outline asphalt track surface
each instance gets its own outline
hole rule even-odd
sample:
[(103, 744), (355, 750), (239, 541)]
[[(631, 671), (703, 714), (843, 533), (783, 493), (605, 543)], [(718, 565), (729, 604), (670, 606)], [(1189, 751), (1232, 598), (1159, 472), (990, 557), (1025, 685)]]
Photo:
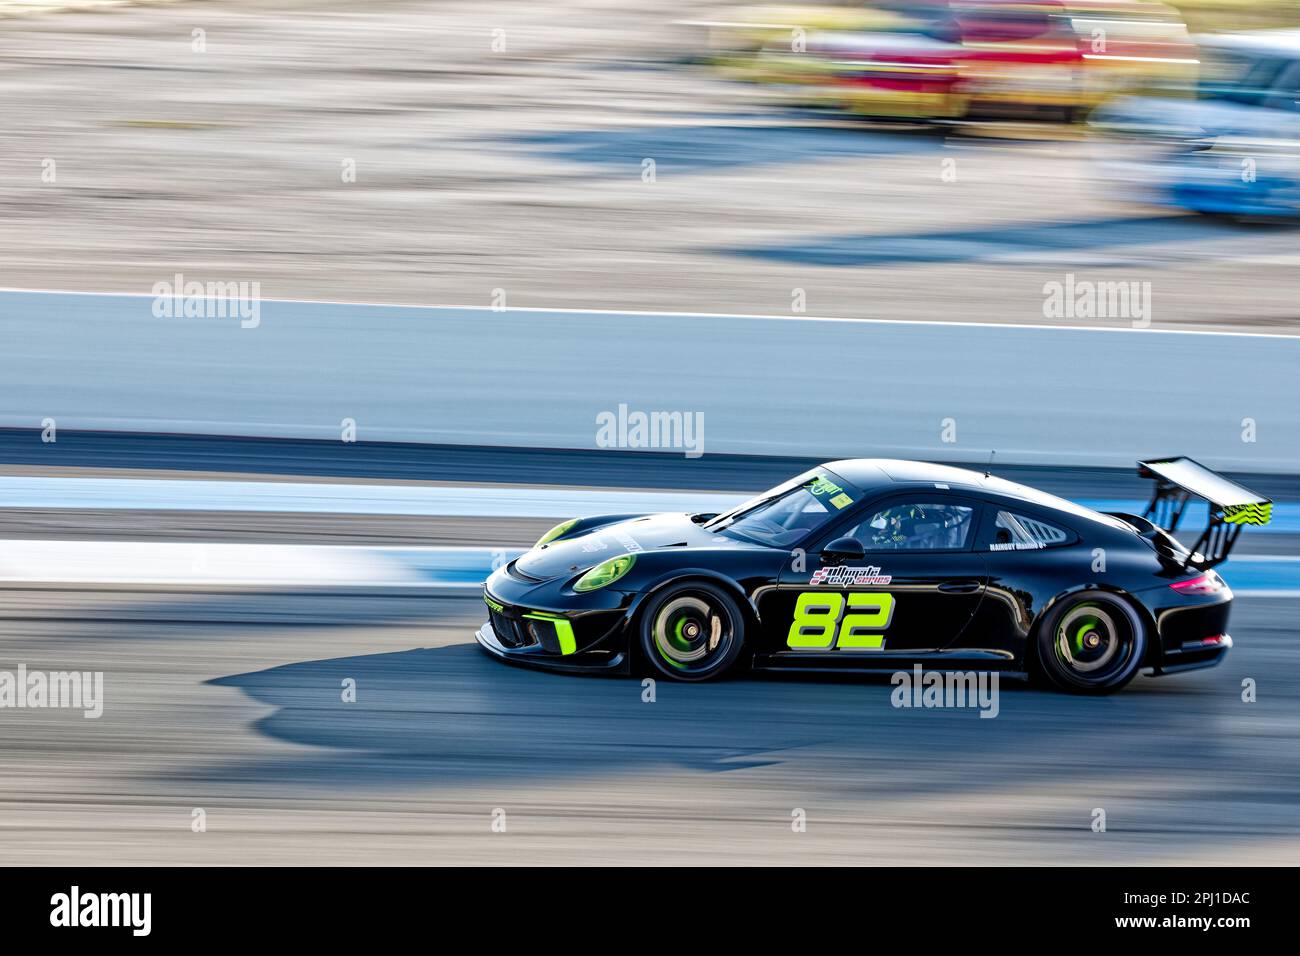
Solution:
[[(1140, 678), (1119, 696), (1087, 700), (1004, 683), (996, 719), (980, 719), (976, 710), (893, 709), (885, 681), (741, 677), (700, 687), (659, 682), (651, 704), (637, 680), (546, 675), (495, 663), (469, 642), (482, 604), (473, 598), (355, 594), (199, 594), (27, 590), (5, 593), (0, 601), (0, 632), (9, 666), (105, 671), (105, 714), (93, 721), (72, 710), (6, 710), (0, 749), (0, 851), (7, 863), (607, 863), (612, 864), (797, 862), (902, 864), (1295, 863), (1300, 853), (1298, 706), (1295, 600), (1253, 599), (1237, 608), (1234, 653), (1219, 669), (1159, 679)], [(1256, 679), (1259, 701), (1242, 703), (1241, 682)], [(342, 703), (340, 687), (355, 679), (357, 702)], [(206, 812), (206, 833), (191, 830), (196, 808)], [(1106, 811), (1106, 833), (1091, 829), (1097, 807)], [(806, 812), (807, 832), (791, 830), (796, 810)], [(495, 810), (505, 811), (506, 832), (491, 829)]]
[[(372, 480), (435, 482), (480, 482), (518, 486), (541, 485), (735, 491), (761, 491), (826, 460), (822, 458), (769, 455), (709, 454), (691, 460), (679, 452), (542, 448), (324, 440), (295, 440), (175, 434), (131, 434), (60, 429), (56, 443), (42, 442), (40, 428), (0, 428), (0, 470), (8, 474), (96, 473), (161, 477), (255, 475), (271, 480), (308, 477), (324, 480)], [(1150, 483), (1136, 476), (1136, 469), (1012, 465), (985, 458), (978, 461), (956, 456), (929, 459), (976, 469), (990, 468), (999, 476), (1057, 494), (1081, 497), (1147, 497)], [(1300, 475), (1243, 473), (1229, 475), (1272, 498), (1300, 498)], [(1152, 448), (1153, 457), (1179, 450)]]
[[(0, 355), (0, 427), (307, 439), (554, 448), (676, 448), (684, 455), (716, 454), (857, 457), (867, 448), (897, 458), (967, 457), (983, 462), (994, 449), (1005, 464), (1125, 468), (1158, 448), (1191, 448), (1218, 469), (1300, 474), (1300, 419), (1292, 373), (1300, 361), (1300, 337), (1202, 333), (1164, 329), (1109, 329), (728, 315), (422, 308), (272, 300), (260, 302), (258, 324), (167, 315), (177, 303), (147, 295), (86, 295), (0, 290), (0, 339), (14, 343)], [(1063, 373), (1087, 369), (1087, 395), (1061, 386)], [(670, 412), (642, 434), (630, 422), (653, 411)], [(200, 311), (220, 312), (226, 299), (194, 300)]]
[[(0, 592), (0, 669), (104, 671), (105, 710), (95, 721), (74, 710), (11, 709), (0, 712), (0, 856), (10, 863), (722, 863), (1293, 864), (1300, 859), (1300, 689), (1294, 621), (1300, 598), (1238, 598), (1232, 628), (1237, 647), (1218, 669), (1156, 679), (1142, 677), (1117, 696), (1087, 700), (1004, 681), (996, 719), (981, 719), (974, 709), (895, 709), (886, 679), (740, 675), (705, 687), (658, 682), (650, 704), (638, 679), (549, 675), (503, 666), (471, 642), (483, 609), (475, 597), (417, 589), (187, 590), (25, 586)], [(526, 543), (542, 522), (524, 519), (47, 511), (0, 514), (4, 537), (26, 520), (41, 537), (59, 520), (68, 534), (315, 542)], [(530, 474), (570, 484), (669, 486), (676, 464), (619, 474), (620, 456), (534, 455)], [(788, 474), (792, 462), (717, 462), (700, 487), (748, 489)], [(1132, 475), (1042, 471), (1040, 484), (1065, 493), (1132, 493)], [(445, 467), (504, 480), (521, 462), (463, 451)], [(1248, 543), (1296, 553), (1291, 535), (1260, 535)], [(1242, 681), (1257, 681), (1257, 702), (1242, 702)], [(356, 703), (340, 699), (347, 678), (356, 680)], [(1106, 812), (1106, 832), (1091, 829), (1098, 807)], [(205, 812), (206, 832), (192, 831), (195, 809)], [(505, 811), (505, 833), (491, 829), (496, 810)], [(68, 468), (104, 467), (89, 454)], [(806, 833), (790, 827), (798, 810), (806, 813)], [(194, 460), (216, 468), (223, 458), (203, 453)]]

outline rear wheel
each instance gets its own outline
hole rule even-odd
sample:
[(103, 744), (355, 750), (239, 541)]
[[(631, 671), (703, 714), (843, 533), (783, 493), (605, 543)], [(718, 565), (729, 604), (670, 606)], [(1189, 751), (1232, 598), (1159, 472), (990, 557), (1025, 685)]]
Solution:
[(1064, 599), (1050, 612), (1040, 628), (1037, 638), (1038, 661), (1046, 675), (1061, 689), (1083, 693), (1109, 693), (1120, 689), (1133, 679), (1143, 662), (1147, 645), (1147, 628), (1131, 604), (1118, 596), (1100, 592), (1088, 592)]
[(700, 582), (688, 582), (670, 586), (652, 598), (641, 617), (640, 632), (643, 653), (656, 670), (670, 678), (686, 681), (700, 681), (715, 677), (727, 670), (740, 654), (744, 638), (744, 618), (736, 601), (718, 587)]

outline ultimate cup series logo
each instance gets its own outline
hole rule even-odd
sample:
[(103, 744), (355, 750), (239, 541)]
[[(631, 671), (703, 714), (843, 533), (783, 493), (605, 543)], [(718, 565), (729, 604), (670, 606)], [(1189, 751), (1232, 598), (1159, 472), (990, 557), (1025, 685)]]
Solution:
[(858, 568), (842, 566), (832, 566), (817, 569), (812, 575), (809, 584), (839, 586), (857, 585), (884, 586), (890, 584), (893, 576), (880, 574), (881, 568), (877, 566), (869, 566), (865, 568)]

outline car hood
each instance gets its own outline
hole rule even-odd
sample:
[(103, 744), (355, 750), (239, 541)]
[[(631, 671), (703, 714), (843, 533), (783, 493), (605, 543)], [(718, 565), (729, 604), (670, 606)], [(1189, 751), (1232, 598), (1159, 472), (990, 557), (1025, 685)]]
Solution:
[(1090, 121), (1093, 127), (1114, 132), (1153, 134), (1179, 139), (1195, 139), (1207, 136), (1258, 136), (1271, 139), (1296, 136), (1298, 125), (1294, 115), (1282, 110), (1212, 99), (1182, 100), (1154, 97), (1130, 97), (1117, 100), (1097, 110)]
[(683, 550), (694, 548), (743, 547), (760, 547), (706, 530), (684, 513), (665, 513), (645, 516), (604, 525), (585, 533), (555, 541), (529, 551), (518, 559), (514, 566), (517, 571), (535, 580), (550, 580), (579, 573), (617, 555), (670, 549)]

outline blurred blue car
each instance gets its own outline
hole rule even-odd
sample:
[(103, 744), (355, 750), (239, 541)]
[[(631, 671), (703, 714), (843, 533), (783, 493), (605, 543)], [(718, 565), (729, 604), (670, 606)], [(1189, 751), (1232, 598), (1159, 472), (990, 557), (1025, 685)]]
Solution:
[(1247, 218), (1300, 216), (1300, 30), (1237, 33), (1198, 38), (1204, 62), (1202, 77), (1195, 99), (1143, 97), (1117, 101), (1095, 113), (1090, 123), (1097, 131), (1146, 147), (1141, 159), (1117, 166), (1147, 200), (1203, 213)]

